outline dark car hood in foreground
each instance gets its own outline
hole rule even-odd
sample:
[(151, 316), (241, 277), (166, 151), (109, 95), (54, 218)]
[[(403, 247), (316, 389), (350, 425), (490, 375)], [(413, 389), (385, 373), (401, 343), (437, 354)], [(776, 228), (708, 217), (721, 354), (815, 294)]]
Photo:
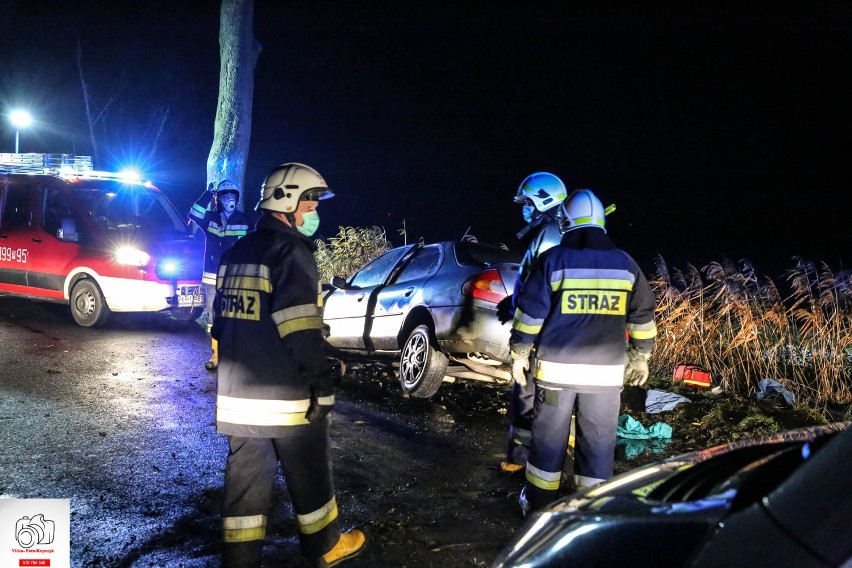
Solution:
[(852, 461), (852, 430), (847, 422), (824, 426), (805, 428), (724, 445), (675, 457), (629, 471), (595, 487), (562, 498), (533, 516), (494, 562), (493, 567), (617, 566), (621, 568), (646, 566), (849, 566), (852, 559), (852, 475), (847, 468)]

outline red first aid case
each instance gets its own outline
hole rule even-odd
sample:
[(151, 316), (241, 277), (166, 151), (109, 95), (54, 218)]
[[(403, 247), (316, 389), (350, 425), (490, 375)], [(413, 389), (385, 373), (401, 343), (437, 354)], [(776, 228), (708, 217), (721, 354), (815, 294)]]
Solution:
[(709, 370), (698, 365), (692, 364), (680, 364), (675, 366), (673, 373), (673, 383), (682, 382), (686, 384), (698, 387), (707, 388), (711, 385), (711, 374)]

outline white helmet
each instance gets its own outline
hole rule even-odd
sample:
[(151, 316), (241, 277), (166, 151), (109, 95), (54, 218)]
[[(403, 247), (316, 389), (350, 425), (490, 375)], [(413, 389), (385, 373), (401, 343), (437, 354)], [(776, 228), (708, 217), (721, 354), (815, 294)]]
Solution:
[(273, 212), (292, 213), (297, 209), (299, 200), (320, 200), (333, 197), (334, 193), (330, 190), (322, 176), (315, 169), (300, 163), (286, 163), (273, 168), (266, 177), (261, 187), (261, 197), (255, 208)]
[(216, 188), (217, 197), (228, 193), (234, 193), (238, 202), (239, 201), (240, 195), (239, 189), (235, 183), (236, 182), (226, 179), (219, 182)]
[(581, 227), (596, 227), (606, 232), (605, 225), (605, 210), (601, 202), (590, 189), (580, 189), (572, 192), (562, 204), (562, 211), (559, 217), (560, 227), (562, 234)]
[(547, 172), (537, 172), (526, 177), (521, 184), (514, 199), (515, 203), (525, 203), (528, 199), (539, 212), (544, 212), (558, 205), (565, 200), (567, 193), (565, 186), (561, 179), (555, 175)]

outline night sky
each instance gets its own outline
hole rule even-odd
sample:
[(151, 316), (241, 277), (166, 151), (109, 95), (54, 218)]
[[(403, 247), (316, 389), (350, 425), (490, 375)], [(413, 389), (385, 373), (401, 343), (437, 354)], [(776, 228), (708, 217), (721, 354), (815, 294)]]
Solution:
[[(589, 187), (618, 210), (607, 219), (610, 235), (648, 269), (655, 254), (677, 266), (748, 257), (760, 272), (775, 275), (790, 267), (796, 254), (838, 270), (850, 264), (850, 134), (852, 130), (852, 4), (844, 2), (691, 3), (654, 2), (522, 3), (468, 2), (323, 2), (258, 0), (255, 34), (264, 46), (256, 70), (252, 139), (246, 177), (246, 205), (253, 208), (264, 174), (277, 163), (299, 160), (320, 170), (338, 196), (320, 207), (322, 236), (334, 236), (338, 226), (383, 226), (393, 244), (403, 244), (398, 232), (405, 222), (410, 239), (456, 239), (468, 229), (481, 240), (520, 246), (514, 234), (523, 227), (520, 209), (511, 199), (527, 174), (543, 170), (558, 174), (570, 189)], [(157, 109), (169, 108), (168, 120), (145, 172), (185, 211), (203, 188), (218, 91), (218, 2), (145, 1), (132, 8), (115, 2), (6, 1), (0, 4), (4, 32), (0, 38), (0, 112), (18, 105), (30, 109), (39, 123), (21, 134), (21, 150), (91, 154), (74, 54), (79, 36), (90, 94), (99, 106), (113, 100), (103, 115), (101, 153), (115, 162), (135, 156)], [(0, 127), (0, 151), (14, 150), (14, 131), (4, 120)]]

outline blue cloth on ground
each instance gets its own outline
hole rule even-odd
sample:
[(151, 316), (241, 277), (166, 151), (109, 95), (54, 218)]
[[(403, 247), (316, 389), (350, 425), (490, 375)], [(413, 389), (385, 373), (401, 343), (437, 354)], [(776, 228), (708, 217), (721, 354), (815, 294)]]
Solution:
[(657, 413), (672, 410), (678, 404), (683, 402), (690, 403), (691, 400), (681, 395), (667, 391), (652, 389), (647, 390), (645, 412), (650, 413)]
[(788, 406), (794, 406), (795, 402), (795, 395), (784, 387), (777, 380), (766, 378), (760, 380), (758, 384), (758, 390), (755, 397), (759, 400), (763, 400), (776, 395), (781, 395)]
[(618, 420), (616, 445), (624, 450), (626, 459), (631, 460), (648, 450), (652, 453), (663, 453), (671, 441), (672, 427), (662, 422), (658, 422), (647, 428), (629, 415), (621, 415)]
[(647, 428), (629, 415), (620, 415), (618, 421), (617, 432), (617, 436), (622, 438), (643, 440), (648, 439), (667, 439), (672, 437), (672, 427), (662, 422), (658, 422)]

